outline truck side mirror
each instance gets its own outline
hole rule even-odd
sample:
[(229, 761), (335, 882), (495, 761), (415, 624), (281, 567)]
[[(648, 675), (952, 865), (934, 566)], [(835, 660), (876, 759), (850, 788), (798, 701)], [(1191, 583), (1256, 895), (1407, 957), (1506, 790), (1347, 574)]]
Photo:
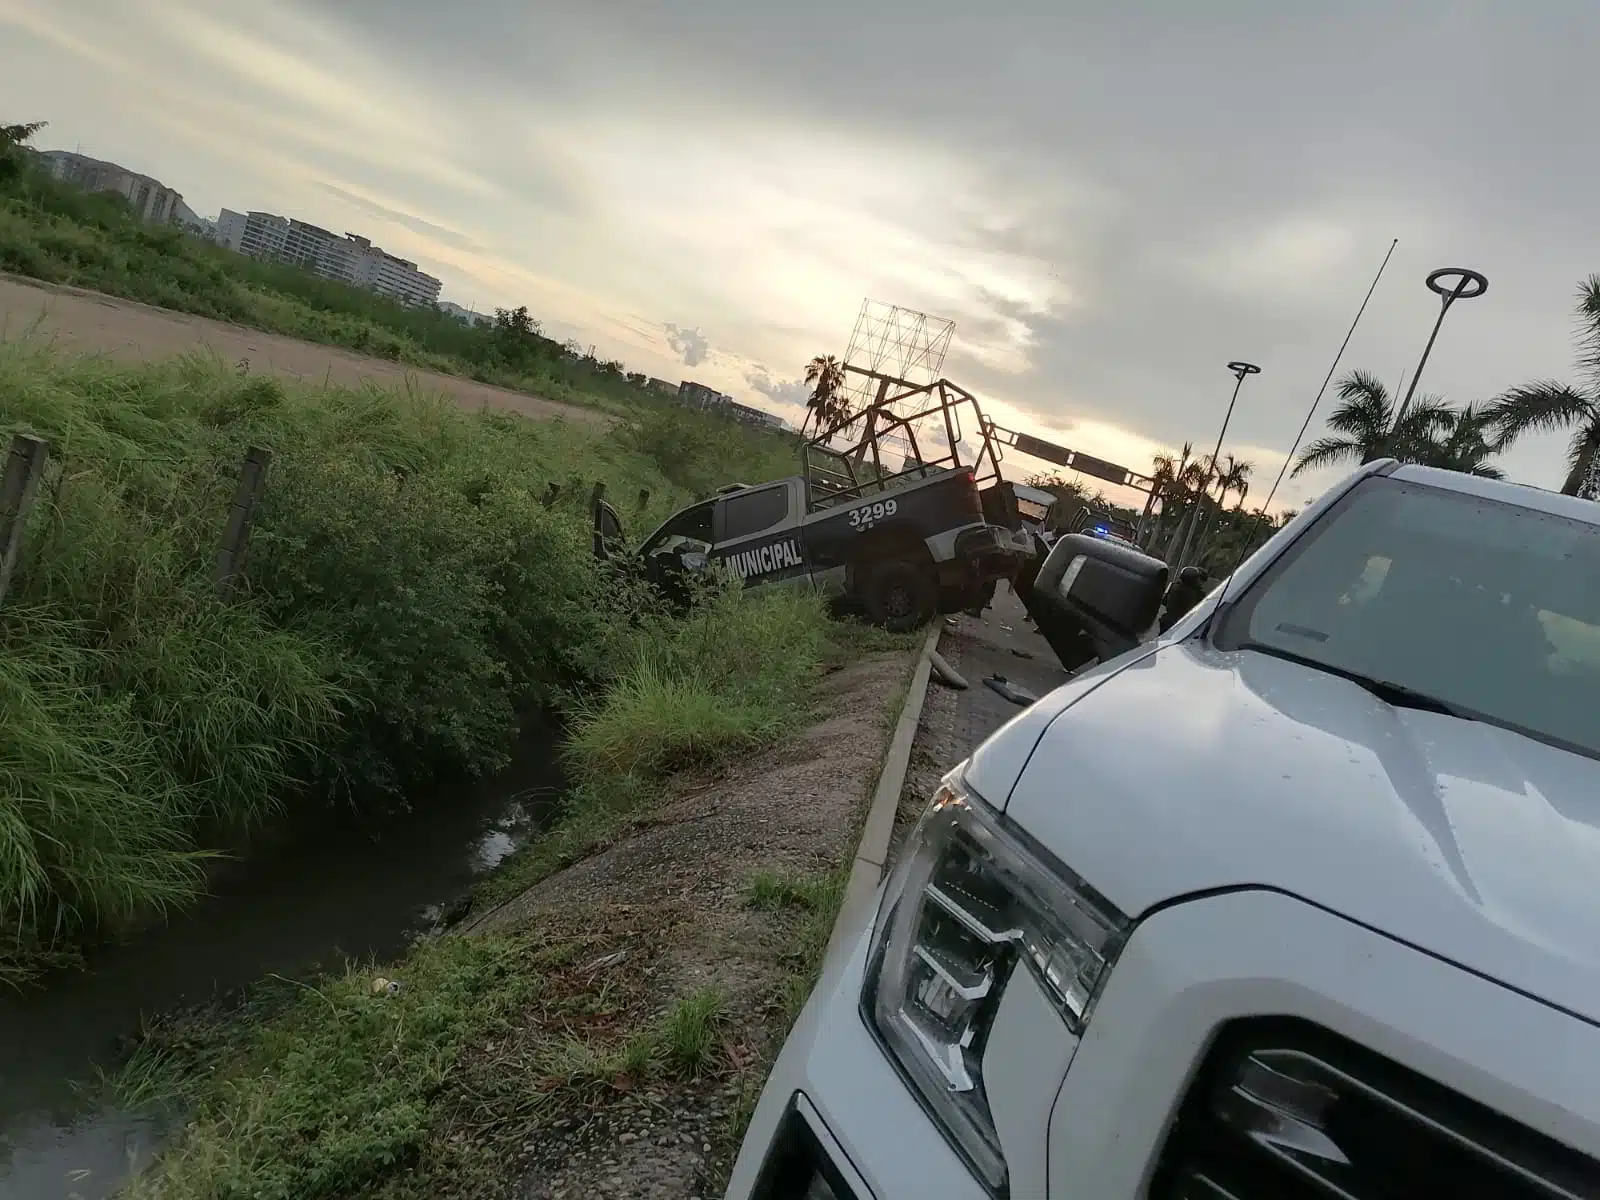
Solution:
[(1060, 536), (1037, 573), (1026, 602), (1030, 614), (1067, 669), (1073, 670), (1095, 657), (1105, 661), (1138, 645), (1144, 632), (1155, 623), (1167, 585), (1169, 571), (1166, 563), (1124, 545), (1081, 534)]

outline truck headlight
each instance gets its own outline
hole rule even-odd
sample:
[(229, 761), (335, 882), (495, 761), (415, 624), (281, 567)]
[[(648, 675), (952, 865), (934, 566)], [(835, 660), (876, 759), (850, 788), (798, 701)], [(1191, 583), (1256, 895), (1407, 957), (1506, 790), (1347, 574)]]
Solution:
[(1027, 842), (963, 785), (959, 768), (946, 777), (908, 841), (886, 889), (876, 924), (863, 997), (864, 1013), (920, 1098), (979, 1176), (995, 1191), (1005, 1185), (1007, 1170), (985, 1092), (982, 1067), (986, 1038), (1005, 986), (1018, 966), (1032, 973), (1074, 1035), (1082, 1033), (1104, 979), (1125, 936), (1129, 922), (1076, 875)]

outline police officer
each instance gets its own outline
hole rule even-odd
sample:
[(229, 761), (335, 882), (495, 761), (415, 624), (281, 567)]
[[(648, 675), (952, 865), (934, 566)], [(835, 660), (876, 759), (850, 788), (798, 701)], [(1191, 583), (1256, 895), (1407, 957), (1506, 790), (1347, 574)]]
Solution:
[(1182, 569), (1166, 594), (1163, 613), (1159, 627), (1161, 633), (1167, 632), (1169, 628), (1190, 611), (1205, 596), (1210, 575), (1202, 566), (1192, 565)]

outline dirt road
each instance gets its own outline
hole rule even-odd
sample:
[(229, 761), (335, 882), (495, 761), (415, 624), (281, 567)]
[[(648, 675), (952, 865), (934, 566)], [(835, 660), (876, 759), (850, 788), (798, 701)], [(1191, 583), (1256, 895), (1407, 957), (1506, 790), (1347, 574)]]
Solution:
[(368, 381), (385, 387), (413, 386), (442, 393), (466, 408), (502, 408), (536, 420), (557, 417), (607, 426), (611, 420), (603, 414), (458, 377), (413, 368), (385, 360), (78, 289), (0, 275), (0, 342), (29, 337), (52, 345), (69, 354), (102, 354), (126, 361), (151, 361), (194, 352), (212, 352), (229, 365), (247, 361), (252, 371), (265, 372), (309, 383), (357, 386)]

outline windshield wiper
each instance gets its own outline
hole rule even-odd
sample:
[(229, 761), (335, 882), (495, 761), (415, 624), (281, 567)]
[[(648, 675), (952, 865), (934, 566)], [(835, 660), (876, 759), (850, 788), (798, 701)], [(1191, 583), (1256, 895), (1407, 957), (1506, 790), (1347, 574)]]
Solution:
[(1351, 682), (1393, 706), (1448, 715), (1465, 720), (1478, 720), (1476, 714), (1424, 692), (1393, 682), (1376, 678), (1330, 664), (1320, 660), (1257, 641), (1247, 641), (1238, 648), (1253, 650), (1338, 676)]
[(1462, 710), (1434, 696), (1388, 681), (1370, 678), (1351, 672), (1336, 672), (1393, 706), (1432, 712), (1468, 719), (1473, 719)]

